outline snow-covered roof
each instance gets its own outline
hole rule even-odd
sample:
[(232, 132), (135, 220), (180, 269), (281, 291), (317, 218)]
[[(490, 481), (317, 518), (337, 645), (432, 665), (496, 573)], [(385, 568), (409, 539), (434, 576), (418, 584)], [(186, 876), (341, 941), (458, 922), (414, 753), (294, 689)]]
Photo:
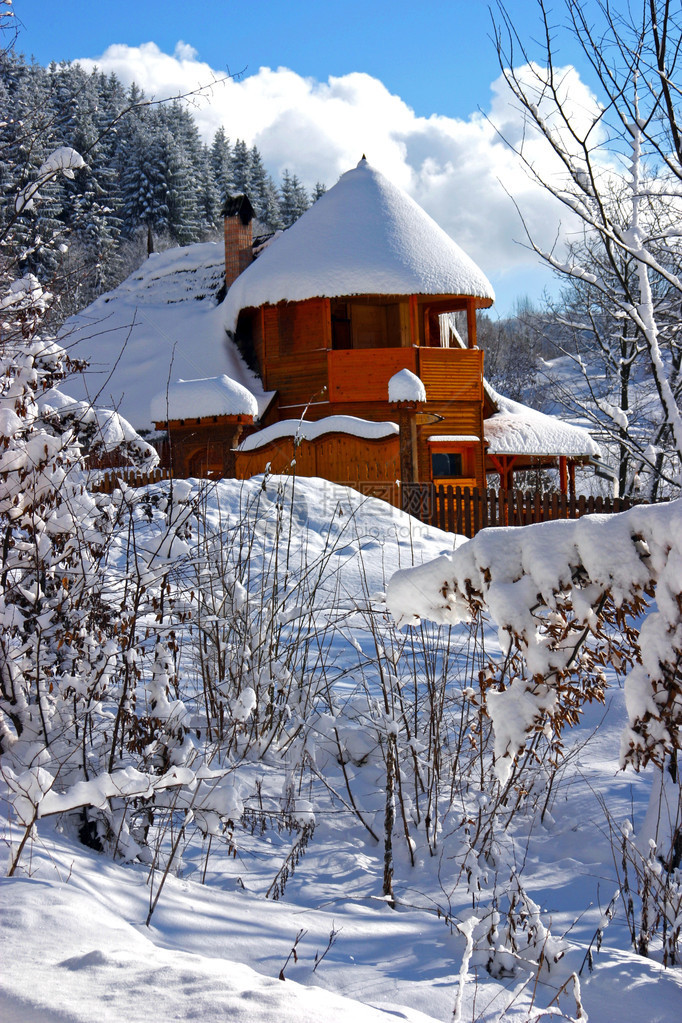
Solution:
[(240, 309), (278, 302), (361, 294), (405, 295), (413, 294), (474, 296), (487, 305), (495, 299), (492, 286), (477, 265), (415, 201), (362, 158), (357, 167), (345, 173), (298, 221), (269, 246), (231, 285), (224, 304), (226, 329), (234, 329)]
[(90, 365), (84, 377), (74, 376), (69, 379), (67, 390), (77, 398), (90, 400), (99, 394), (99, 401), (117, 409), (138, 429), (151, 427), (150, 397), (169, 380), (202, 378), (225, 374), (242, 385), (255, 396), (261, 416), (272, 398), (272, 393), (264, 392), (261, 381), (245, 364), (235, 345), (226, 337), (222, 307), (216, 302), (216, 296), (224, 281), (224, 246), (211, 243), (202, 243), (167, 250), (153, 255), (113, 291), (105, 294), (65, 323), (60, 333), (61, 340), (73, 357), (88, 359)]
[(239, 451), (249, 451), (258, 449), (273, 441), (288, 437), (311, 441), (325, 434), (335, 432), (348, 434), (365, 439), (380, 439), (399, 434), (398, 425), (390, 421), (376, 422), (345, 415), (335, 415), (313, 422), (298, 420), (285, 420), (271, 425), (247, 437), (239, 446)]
[(508, 398), (488, 388), (499, 411), (484, 422), (484, 432), (489, 454), (540, 456), (545, 455), (576, 457), (600, 457), (600, 448), (587, 430), (532, 409)]
[(433, 435), (428, 437), (428, 443), (480, 443), (480, 437), (469, 434), (464, 434), (460, 435)]
[(151, 417), (154, 422), (163, 422), (169, 420), (230, 415), (247, 415), (255, 417), (258, 415), (258, 404), (253, 394), (242, 385), (223, 374), (219, 376), (189, 380), (180, 380), (171, 384), (152, 399), (151, 406)]

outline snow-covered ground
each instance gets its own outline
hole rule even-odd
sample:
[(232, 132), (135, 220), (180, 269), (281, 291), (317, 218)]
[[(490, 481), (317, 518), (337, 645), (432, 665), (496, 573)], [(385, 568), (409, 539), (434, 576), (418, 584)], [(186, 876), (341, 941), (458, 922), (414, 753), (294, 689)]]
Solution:
[[(497, 837), (479, 881), (484, 892), (503, 891), (513, 870), (540, 911), (546, 950), (563, 945), (566, 954), (548, 970), (485, 970), (486, 953), (476, 949), (469, 960), (465, 932), (475, 898), (461, 872), (461, 835), (470, 806), (446, 800), (462, 779), (444, 779), (440, 832), (429, 847), (420, 828), (412, 827), (412, 846), (394, 837), (394, 909), (382, 898), (384, 773), (373, 736), (392, 723), (374, 707), (375, 663), (386, 663), (402, 640), (389, 621), (382, 595), (395, 570), (436, 558), (464, 541), (418, 523), (382, 503), (318, 480), (297, 480), (294, 491), (260, 480), (212, 486), (203, 504), (205, 521), (227, 531), (257, 499), (252, 585), (266, 587), (276, 539), (291, 579), (321, 568), (307, 629), (282, 633), (299, 642), (310, 636), (330, 677), (345, 756), (342, 766), (330, 745), (331, 717), (322, 713), (311, 719), (307, 750), (311, 767), (292, 780), (293, 745), (240, 761), (234, 775), (248, 813), (234, 830), (234, 842), (207, 840), (189, 826), (148, 925), (144, 924), (162, 879), (162, 855), (154, 872), (143, 862), (122, 863), (79, 844), (69, 819), (50, 816), (39, 820), (14, 876), (2, 879), (0, 1009), (3, 1023), (160, 1021), (190, 1019), (256, 1023), (407, 1020), (519, 1021), (578, 1017), (570, 974), (579, 970), (618, 886), (605, 807), (616, 827), (631, 818), (637, 831), (646, 811), (650, 777), (618, 770), (620, 736), (626, 718), (623, 693), (612, 677), (606, 705), (592, 704), (572, 732), (544, 814), (535, 809), (513, 818)], [(676, 1023), (682, 1011), (682, 974), (632, 953), (622, 908), (618, 906), (590, 969), (581, 972), (582, 1017), (597, 1023)], [(314, 833), (285, 878), (280, 872), (298, 836), (266, 819), (293, 782), (299, 819), (314, 815)], [(450, 636), (447, 698), (456, 709), (471, 678), (468, 630), (463, 626)], [(404, 692), (424, 668), (414, 658), (429, 656), (428, 640), (417, 640), (395, 660), (394, 692)], [(3, 803), (3, 848), (8, 854), (23, 833)], [(375, 841), (352, 810), (343, 772), (366, 819), (380, 839)], [(498, 642), (492, 631), (486, 640), (490, 652)], [(453, 734), (442, 735), (443, 746), (452, 747)], [(476, 798), (483, 808), (488, 794), (478, 790)]]

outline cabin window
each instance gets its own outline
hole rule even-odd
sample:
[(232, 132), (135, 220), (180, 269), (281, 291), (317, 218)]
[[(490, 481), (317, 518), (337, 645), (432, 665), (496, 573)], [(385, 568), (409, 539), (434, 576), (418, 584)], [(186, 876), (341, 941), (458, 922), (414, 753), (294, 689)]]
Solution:
[(439, 452), (432, 452), (432, 477), (461, 477), (464, 475), (463, 468), (463, 457), (461, 452)]
[(475, 485), (476, 468), (476, 453), (478, 442), (475, 438), (435, 438), (429, 438), (431, 469), (432, 480), (444, 481), (453, 480), (460, 481), (462, 485)]

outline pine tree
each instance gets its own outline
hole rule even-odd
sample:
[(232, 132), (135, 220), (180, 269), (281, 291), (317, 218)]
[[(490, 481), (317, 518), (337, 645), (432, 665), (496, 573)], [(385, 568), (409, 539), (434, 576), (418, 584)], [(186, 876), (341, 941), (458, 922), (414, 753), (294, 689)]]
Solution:
[(281, 229), (283, 226), (280, 208), (279, 191), (271, 176), (267, 175), (265, 186), (264, 196), (259, 214), (259, 218), (263, 224), (273, 230)]
[(254, 144), (249, 153), (250, 169), (250, 190), (248, 194), (257, 217), (261, 221), (265, 220), (264, 214), (268, 201), (268, 176), (260, 152)]
[(212, 172), (221, 205), (224, 205), (227, 198), (234, 190), (232, 174), (232, 155), (229, 141), (222, 125), (216, 132), (213, 139), (210, 155)]
[(200, 220), (201, 237), (209, 237), (220, 229), (223, 204), (213, 172), (211, 160), (211, 150), (207, 147), (203, 147), (203, 155), (197, 183), (196, 198), (198, 215)]
[[(202, 144), (191, 112), (179, 102), (164, 106), (150, 105), (134, 83), (127, 92), (114, 74), (86, 73), (78, 64), (60, 63), (46, 69), (10, 51), (0, 55), (0, 103), (15, 116), (0, 121), (0, 206), (0, 230), (14, 219), (11, 197), (36, 179), (46, 154), (63, 143), (87, 154), (86, 164), (71, 179), (60, 177), (45, 183), (39, 204), (25, 210), (12, 231), (12, 245), (18, 269), (49, 279), (65, 274), (65, 282), (59, 286), (60, 304), (52, 306), (53, 323), (82, 307), (103, 291), (115, 286), (132, 267), (126, 261), (140, 258), (143, 237), (149, 252), (159, 244), (185, 244), (208, 237), (220, 228), (221, 209), (227, 195), (242, 191), (249, 195), (259, 221), (271, 230), (290, 225), (309, 206), (309, 199), (298, 178), (287, 171), (280, 191), (267, 171), (258, 148), (238, 139), (232, 148), (223, 127), (216, 132), (209, 150)], [(315, 198), (324, 191), (324, 185), (316, 185)]]
[(280, 210), (282, 222), (285, 228), (290, 226), (310, 207), (310, 201), (304, 187), (296, 175), (285, 169), (280, 190)]
[(178, 145), (174, 136), (166, 131), (162, 133), (161, 149), (164, 169), (167, 213), (167, 229), (172, 239), (183, 245), (198, 241), (202, 235), (202, 222), (197, 200), (198, 192), (196, 187), (197, 171), (184, 148)]
[(244, 140), (237, 139), (233, 149), (232, 158), (232, 175), (233, 189), (235, 194), (245, 194), (249, 195), (251, 191), (251, 163), (249, 151)]

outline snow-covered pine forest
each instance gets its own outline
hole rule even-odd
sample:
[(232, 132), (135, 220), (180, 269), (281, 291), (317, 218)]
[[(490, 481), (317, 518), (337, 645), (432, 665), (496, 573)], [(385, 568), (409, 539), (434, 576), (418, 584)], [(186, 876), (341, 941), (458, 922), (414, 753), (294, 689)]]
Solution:
[[(679, 500), (636, 507), (623, 515), (483, 532), (472, 541), (434, 530), (373, 499), (323, 481), (267, 476), (248, 481), (177, 481), (101, 494), (85, 467), (83, 451), (120, 453), (151, 466), (156, 454), (119, 413), (69, 398), (69, 376), (81, 368), (45, 323), (56, 296), (27, 260), (52, 197), (90, 174), (91, 155), (64, 133), (42, 149), (28, 176), (14, 169), (3, 221), (0, 376), (0, 509), (2, 520), (0, 591), (0, 821), (3, 853), (0, 1006), (7, 1021), (184, 1019), (264, 1021), (383, 1020), (433, 1021), (677, 1021), (682, 1003), (681, 782), (678, 761), (682, 720), (682, 509)], [(643, 262), (669, 284), (640, 314), (674, 386), (680, 386), (675, 330), (666, 326), (676, 278), (652, 253)], [(627, 434), (624, 418), (586, 388), (583, 404)], [(568, 361), (583, 380), (586, 354), (564, 341)], [(658, 454), (635, 437), (644, 464), (651, 478)], [(219, 295), (192, 304), (219, 317)], [(674, 437), (676, 422), (655, 415), (650, 421)], [(563, 325), (590, 341), (576, 314)], [(624, 238), (641, 263), (641, 234)]]
[(46, 157), (59, 146), (70, 146), (84, 157), (71, 179), (59, 176), (43, 184), (40, 204), (36, 204), (12, 230), (12, 248), (22, 267), (45, 282), (60, 278), (58, 316), (63, 319), (113, 287), (137, 267), (148, 251), (221, 237), (222, 211), (226, 195), (247, 192), (264, 232), (289, 227), (325, 189), (319, 182), (309, 194), (295, 173), (285, 170), (278, 184), (266, 170), (258, 149), (218, 129), (210, 145), (201, 141), (191, 109), (185, 102), (156, 103), (134, 86), (126, 90), (114, 74), (87, 73), (77, 64), (60, 63), (42, 67), (11, 47), (0, 59), (0, 102), (4, 111), (12, 113), (0, 123), (0, 230), (6, 230), (12, 216), (13, 196), (37, 177)]

